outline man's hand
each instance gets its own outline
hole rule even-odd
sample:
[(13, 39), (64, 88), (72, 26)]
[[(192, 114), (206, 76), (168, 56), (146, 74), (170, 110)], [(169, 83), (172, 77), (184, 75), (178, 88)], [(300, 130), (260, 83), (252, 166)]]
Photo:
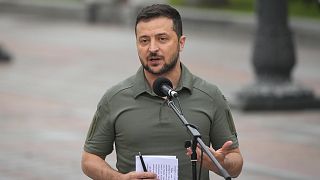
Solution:
[[(209, 150), (224, 168), (229, 172), (231, 176), (235, 176), (234, 177), (239, 175), (241, 171), (243, 162), (240, 152), (239, 148), (232, 148), (232, 141), (228, 141), (224, 143), (224, 144), (220, 149), (216, 150), (215, 150), (211, 147)], [(203, 161), (202, 163), (205, 168), (217, 173), (218, 174), (220, 173), (218, 169), (207, 155), (204, 152), (203, 157)], [(201, 148), (198, 144), (197, 150), (196, 148), (198, 162), (201, 163)], [(187, 153), (185, 153), (189, 156), (191, 156), (192, 152), (191, 148), (187, 148)]]
[(156, 174), (151, 172), (134, 172), (134, 171), (123, 175), (121, 178), (121, 180), (143, 180), (141, 179), (146, 180), (158, 180)]
[(102, 180), (106, 179), (111, 180), (139, 180), (143, 179), (150, 180), (157, 180), (157, 176), (155, 173), (149, 172), (130, 172), (126, 174), (123, 174), (112, 168), (103, 158), (98, 156), (94, 154), (83, 151), (82, 160), (82, 169), (84, 173), (88, 176), (93, 179)]

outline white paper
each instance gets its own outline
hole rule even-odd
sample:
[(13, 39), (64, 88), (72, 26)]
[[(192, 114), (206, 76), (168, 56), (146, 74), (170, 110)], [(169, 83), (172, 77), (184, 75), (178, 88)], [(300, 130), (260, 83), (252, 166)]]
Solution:
[[(178, 159), (174, 156), (159, 156), (143, 155), (143, 159), (145, 164), (148, 171), (148, 172), (152, 172), (156, 173), (159, 179), (162, 180), (178, 180)], [(143, 169), (139, 156), (136, 156), (136, 171), (139, 172), (143, 172)]]

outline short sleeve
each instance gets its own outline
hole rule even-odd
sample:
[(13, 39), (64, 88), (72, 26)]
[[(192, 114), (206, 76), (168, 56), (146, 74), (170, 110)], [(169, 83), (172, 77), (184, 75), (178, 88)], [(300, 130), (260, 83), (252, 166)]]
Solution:
[(105, 158), (106, 155), (110, 154), (113, 150), (113, 145), (115, 137), (114, 136), (114, 126), (110, 118), (110, 109), (109, 109), (107, 104), (99, 104), (96, 112), (94, 116), (87, 134), (86, 140), (84, 145), (84, 149), (85, 151), (99, 156)]
[(210, 136), (212, 145), (214, 149), (218, 149), (222, 147), (222, 146), (225, 142), (230, 140), (233, 141), (233, 148), (235, 148), (239, 146), (236, 129), (235, 126), (230, 109), (225, 98), (222, 94), (219, 89), (217, 89), (213, 104), (214, 111), (212, 128), (210, 132)]

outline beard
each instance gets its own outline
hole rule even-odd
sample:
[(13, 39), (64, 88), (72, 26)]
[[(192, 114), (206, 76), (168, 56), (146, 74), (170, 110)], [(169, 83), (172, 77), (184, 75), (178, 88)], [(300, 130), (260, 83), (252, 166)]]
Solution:
[[(176, 65), (178, 61), (179, 57), (179, 51), (177, 51), (177, 53), (172, 56), (169, 62), (170, 63), (165, 63), (162, 68), (158, 71), (154, 71), (146, 62), (144, 65), (142, 58), (139, 56), (140, 61), (144, 69), (150, 73), (154, 75), (155, 75), (159, 76), (164, 74), (172, 70)], [(153, 57), (160, 57), (156, 54), (158, 53), (152, 53), (146, 58), (149, 59)]]

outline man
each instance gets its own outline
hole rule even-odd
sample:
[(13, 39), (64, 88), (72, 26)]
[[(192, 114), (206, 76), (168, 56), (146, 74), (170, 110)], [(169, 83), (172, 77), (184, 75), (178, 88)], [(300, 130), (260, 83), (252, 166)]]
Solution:
[(0, 62), (9, 62), (11, 59), (11, 57), (9, 53), (4, 49), (0, 46)]
[[(143, 8), (137, 16), (135, 30), (137, 51), (142, 65), (136, 74), (127, 79), (108, 90), (99, 103), (85, 142), (82, 160), (82, 168), (85, 174), (94, 179), (122, 180), (137, 179), (157, 179), (156, 174), (149, 172), (135, 172), (135, 156), (140, 152), (145, 155), (172, 155), (177, 156), (179, 164), (179, 180), (192, 180), (190, 157), (190, 150), (185, 150), (184, 143), (190, 136), (181, 122), (171, 109), (167, 106), (165, 100), (154, 93), (152, 89), (153, 82), (159, 77), (167, 77), (172, 83), (174, 88), (178, 93), (184, 115), (189, 122), (197, 126), (204, 142), (208, 145), (212, 144), (211, 151), (225, 169), (234, 177), (240, 174), (242, 167), (242, 159), (238, 145), (234, 124), (228, 107), (222, 95), (216, 86), (210, 84), (190, 73), (188, 69), (181, 63), (179, 54), (184, 48), (186, 37), (182, 35), (182, 24), (180, 15), (175, 9), (167, 5), (158, 4)], [(117, 155), (117, 170), (109, 166), (105, 161), (105, 157), (112, 152), (114, 143)], [(220, 174), (208, 157), (204, 156), (202, 165), (206, 168)], [(206, 169), (202, 174), (202, 180), (209, 179), (209, 173)], [(198, 157), (200, 152), (198, 147)]]

